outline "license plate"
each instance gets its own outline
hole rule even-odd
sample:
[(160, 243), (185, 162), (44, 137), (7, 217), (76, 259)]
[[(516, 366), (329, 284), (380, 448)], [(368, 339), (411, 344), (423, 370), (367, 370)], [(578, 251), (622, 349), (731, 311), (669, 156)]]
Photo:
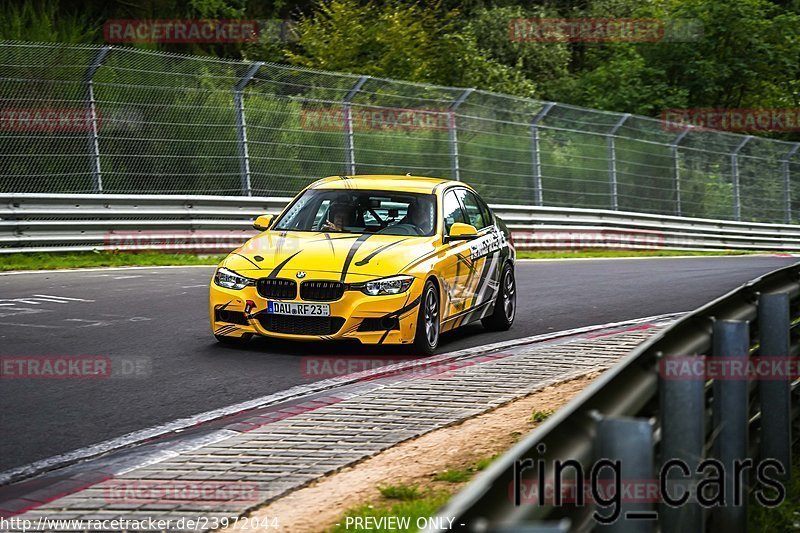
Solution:
[(267, 304), (267, 313), (276, 314), (302, 316), (330, 316), (330, 308), (329, 304), (314, 304), (268, 301)]

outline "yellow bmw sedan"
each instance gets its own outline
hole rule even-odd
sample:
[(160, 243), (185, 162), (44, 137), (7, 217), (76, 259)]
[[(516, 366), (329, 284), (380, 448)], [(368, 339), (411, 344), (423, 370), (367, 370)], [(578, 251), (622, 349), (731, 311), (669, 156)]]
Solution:
[(210, 315), (212, 330), (217, 340), (224, 343), (244, 343), (254, 335), (299, 340), (355, 339), (366, 344), (406, 344), (422, 355), (435, 352), (442, 332), (479, 320), (490, 330), (505, 330), (511, 327), (516, 312), (515, 253), (508, 229), (473, 189), (461, 182), (409, 176), (363, 175), (329, 177), (316, 181), (300, 193), (278, 216), (264, 215), (257, 218), (254, 227), (262, 232), (226, 257), (216, 269), (210, 288)]

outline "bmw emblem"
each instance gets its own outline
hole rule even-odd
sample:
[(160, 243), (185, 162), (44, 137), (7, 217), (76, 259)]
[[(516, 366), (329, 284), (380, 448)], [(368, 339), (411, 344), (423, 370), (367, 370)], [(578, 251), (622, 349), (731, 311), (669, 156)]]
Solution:
[(306, 277), (306, 272), (302, 271), (298, 271), (296, 274), (296, 277), (300, 279)]

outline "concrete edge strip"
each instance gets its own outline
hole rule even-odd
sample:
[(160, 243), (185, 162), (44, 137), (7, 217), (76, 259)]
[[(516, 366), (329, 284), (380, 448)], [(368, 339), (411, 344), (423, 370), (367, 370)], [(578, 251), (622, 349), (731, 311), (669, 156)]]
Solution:
[(6, 485), (116, 450), (128, 447), (216, 419), (246, 411), (308, 396), (353, 383), (378, 378), (383, 375), (396, 373), (477, 356), (512, 347), (590, 333), (601, 330), (639, 326), (643, 324), (674, 319), (685, 313), (671, 313), (623, 321), (589, 326), (504, 341), (465, 349), (414, 361), (404, 362), (319, 381), (306, 385), (301, 385), (270, 395), (208, 411), (160, 425), (133, 432), (86, 447), (4, 471), (0, 473), (0, 486)]

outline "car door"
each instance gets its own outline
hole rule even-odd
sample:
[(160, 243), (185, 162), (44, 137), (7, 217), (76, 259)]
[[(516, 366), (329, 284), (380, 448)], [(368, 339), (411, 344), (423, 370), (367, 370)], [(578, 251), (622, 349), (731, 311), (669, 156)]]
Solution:
[(447, 241), (447, 236), (453, 224), (457, 222), (468, 223), (466, 215), (455, 188), (451, 188), (443, 193), (442, 200), (443, 238), (442, 258), (439, 269), (441, 274), (443, 299), (441, 307), (443, 324), (442, 332), (452, 328), (457, 317), (464, 312), (469, 299), (469, 294), (466, 289), (473, 270), (473, 265), (470, 256), (470, 245), (468, 240)]
[(496, 229), (476, 195), (470, 190), (463, 188), (457, 190), (457, 195), (461, 203), (468, 222), (478, 230), (478, 238), (468, 241), (470, 250), (470, 257), (472, 264), (472, 275), (465, 281), (466, 285), (464, 292), (467, 299), (464, 305), (464, 309), (471, 309), (485, 305), (494, 300), (498, 286), (498, 247)]

